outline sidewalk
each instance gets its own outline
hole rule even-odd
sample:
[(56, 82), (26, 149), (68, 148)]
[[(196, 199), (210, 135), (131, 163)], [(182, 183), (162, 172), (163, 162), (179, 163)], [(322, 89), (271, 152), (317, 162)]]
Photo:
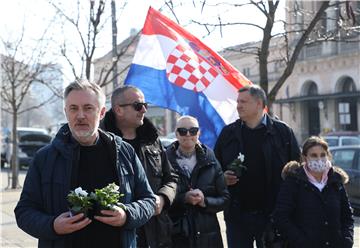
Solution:
[[(20, 197), (21, 189), (11, 190), (6, 189), (8, 182), (7, 175), (8, 177), (8, 172), (6, 169), (1, 171), (1, 192), (0, 190), (1, 203), (0, 207), (1, 211), (1, 224), (0, 233), (1, 231), (0, 240), (0, 247), (12, 248), (13, 247), (22, 247), (24, 248), (37, 247), (37, 239), (34, 238), (27, 234), (17, 227), (14, 215), (14, 209), (19, 198)], [(20, 171), (19, 181), (22, 186), (24, 180), (26, 171)]]
[[(0, 221), (1, 219), (0, 236), (0, 247), (13, 248), (13, 247), (22, 248), (26, 248), (37, 247), (37, 239), (30, 236), (17, 227), (13, 211), (19, 198), (22, 189), (12, 190), (6, 190), (7, 184), (7, 170), (2, 170), (0, 180), (1, 178), (1, 184), (0, 197), (1, 201), (0, 206), (1, 214)], [(360, 248), (360, 217), (356, 217), (355, 220), (356, 223), (354, 233), (355, 239), (353, 248)], [(225, 238), (225, 230), (222, 213), (218, 214), (221, 227), (222, 231), (223, 239)], [(21, 171), (19, 181), (22, 186), (26, 171)], [(226, 239), (224, 244), (226, 248)]]

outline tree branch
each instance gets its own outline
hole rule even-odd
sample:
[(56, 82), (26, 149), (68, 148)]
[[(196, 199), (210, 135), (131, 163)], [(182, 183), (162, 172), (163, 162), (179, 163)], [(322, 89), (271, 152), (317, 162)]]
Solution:
[(294, 68), (297, 59), (299, 55), (301, 50), (310, 34), (321, 17), (325, 11), (329, 6), (329, 1), (323, 1), (319, 9), (314, 17), (310, 23), (307, 29), (303, 34), (297, 43), (286, 68), (281, 76), (277, 82), (271, 90), (268, 96), (272, 102), (275, 98), (277, 93), (281, 87), (285, 82), (285, 81), (291, 74)]

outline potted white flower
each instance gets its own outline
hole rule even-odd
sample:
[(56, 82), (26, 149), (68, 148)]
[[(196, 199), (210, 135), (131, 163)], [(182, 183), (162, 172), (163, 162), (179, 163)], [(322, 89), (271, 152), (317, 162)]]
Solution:
[(95, 205), (95, 212), (97, 215), (101, 215), (100, 211), (103, 210), (115, 210), (119, 207), (125, 209), (125, 205), (119, 202), (120, 198), (124, 194), (120, 194), (119, 190), (119, 186), (114, 183), (112, 183), (107, 186), (101, 189), (95, 189), (95, 192), (91, 192), (90, 196), (93, 201), (94, 201)]
[(79, 187), (74, 190), (70, 191), (70, 192), (67, 196), (67, 200), (69, 204), (69, 206), (70, 212), (72, 216), (77, 214), (80, 213), (84, 213), (85, 218), (87, 216), (90, 209), (92, 209), (92, 204), (91, 199), (87, 192), (80, 187)]

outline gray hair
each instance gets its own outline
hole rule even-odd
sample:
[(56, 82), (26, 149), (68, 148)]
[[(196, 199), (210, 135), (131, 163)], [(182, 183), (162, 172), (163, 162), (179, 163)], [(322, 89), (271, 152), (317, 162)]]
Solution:
[(267, 104), (267, 99), (265, 91), (259, 86), (255, 84), (250, 84), (252, 85), (247, 85), (239, 89), (238, 93), (245, 92), (249, 92), (249, 94), (253, 97), (262, 101), (264, 108)]
[(90, 81), (83, 79), (85, 80), (77, 80), (71, 83), (65, 88), (64, 93), (64, 99), (66, 100), (71, 91), (76, 90), (89, 90), (93, 91), (96, 95), (98, 99), (99, 106), (101, 107), (105, 106), (105, 103), (106, 99), (105, 95), (101, 89), (100, 86), (94, 83), (88, 82)]
[(124, 85), (120, 86), (113, 91), (111, 98), (111, 104), (113, 109), (117, 104), (121, 103), (125, 103), (123, 102), (120, 101), (123, 99), (124, 94), (126, 91), (131, 89), (135, 91), (139, 92), (143, 94), (141, 90), (138, 88), (134, 86), (130, 85)]

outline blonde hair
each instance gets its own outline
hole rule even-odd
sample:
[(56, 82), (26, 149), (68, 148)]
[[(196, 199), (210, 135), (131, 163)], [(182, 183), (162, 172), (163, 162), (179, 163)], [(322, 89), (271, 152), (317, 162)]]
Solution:
[(177, 129), (179, 126), (180, 121), (185, 120), (185, 119), (190, 120), (196, 123), (197, 127), (199, 127), (199, 123), (197, 119), (194, 117), (189, 115), (185, 115), (180, 117), (177, 119), (176, 126)]

